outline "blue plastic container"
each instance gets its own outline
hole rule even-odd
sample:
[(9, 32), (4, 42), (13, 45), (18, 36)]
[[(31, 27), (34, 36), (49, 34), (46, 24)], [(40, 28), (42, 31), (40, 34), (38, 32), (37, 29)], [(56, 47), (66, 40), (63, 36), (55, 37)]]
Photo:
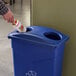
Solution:
[(17, 31), (13, 31), (13, 32), (9, 34), (8, 38), (12, 38), (11, 39), (13, 54), (14, 64), (14, 68), (15, 76), (62, 76), (62, 67), (63, 61), (64, 49), (66, 41), (70, 38), (69, 37), (65, 35), (58, 31), (54, 30), (54, 29), (41, 26), (32, 26), (28, 28), (27, 27), (27, 32), (21, 33), (20, 33)]

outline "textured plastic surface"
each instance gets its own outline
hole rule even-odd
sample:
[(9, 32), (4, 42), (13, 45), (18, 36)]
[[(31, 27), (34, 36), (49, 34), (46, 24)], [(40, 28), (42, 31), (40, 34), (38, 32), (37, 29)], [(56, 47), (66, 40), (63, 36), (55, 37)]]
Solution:
[(70, 38), (69, 37), (63, 34), (62, 33), (51, 28), (44, 27), (40, 26), (32, 26), (28, 28), (27, 27), (27, 32), (21, 33), (20, 33), (17, 31), (15, 31), (9, 34), (8, 37), (9, 38), (11, 38), (12, 44), (13, 56), (14, 62), (14, 66), (15, 76), (62, 76), (62, 65), (63, 61), (64, 49), (66, 41)]

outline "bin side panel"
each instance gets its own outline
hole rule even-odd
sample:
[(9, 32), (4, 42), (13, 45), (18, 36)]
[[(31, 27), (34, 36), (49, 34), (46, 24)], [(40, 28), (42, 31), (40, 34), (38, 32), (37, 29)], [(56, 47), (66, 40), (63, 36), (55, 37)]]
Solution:
[(24, 74), (27, 74), (28, 71), (32, 70), (37, 72), (38, 76), (48, 76), (52, 75), (53, 76), (53, 69), (54, 63), (53, 65), (54, 54), (53, 56), (54, 52), (53, 50), (55, 49), (53, 47), (44, 45), (42, 44), (35, 43), (27, 41), (25, 41), (18, 39), (12, 39), (12, 44), (13, 52), (14, 62), (14, 66), (15, 76), (25, 76), (23, 75), (27, 76)]
[(63, 62), (64, 54), (64, 50), (65, 44), (64, 43), (62, 44), (55, 49), (55, 53), (54, 64), (54, 76), (62, 76), (62, 70)]

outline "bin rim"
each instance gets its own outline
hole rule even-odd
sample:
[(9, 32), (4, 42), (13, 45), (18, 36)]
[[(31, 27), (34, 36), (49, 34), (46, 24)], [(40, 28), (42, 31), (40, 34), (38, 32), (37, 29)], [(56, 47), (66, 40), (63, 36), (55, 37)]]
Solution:
[[(23, 33), (25, 32), (21, 33), (18, 33), (17, 30), (14, 31), (9, 34), (8, 33), (8, 38), (13, 39), (14, 38), (23, 40), (27, 40), (32, 41), (38, 43), (46, 44), (52, 46), (57, 46), (66, 42), (69, 38), (69, 36), (67, 36), (58, 31), (57, 31), (53, 29), (52, 30), (56, 31), (56, 32), (61, 34), (62, 35), (62, 39), (60, 40), (52, 40), (45, 37), (44, 34), (39, 33), (38, 35), (38, 30), (40, 27), (40, 30), (47, 29), (45, 30), (49, 29), (50, 30), (52, 28), (48, 28), (40, 26), (32, 26), (29, 28), (33, 28), (34, 29), (30, 32)], [(40, 42), (30, 39), (26, 39), (26, 36), (25, 38), (17, 37), (21, 35), (30, 36), (30, 37), (37, 38), (41, 41)], [(38, 28), (38, 29), (37, 30), (37, 28)], [(48, 30), (48, 32), (49, 32), (49, 31)]]

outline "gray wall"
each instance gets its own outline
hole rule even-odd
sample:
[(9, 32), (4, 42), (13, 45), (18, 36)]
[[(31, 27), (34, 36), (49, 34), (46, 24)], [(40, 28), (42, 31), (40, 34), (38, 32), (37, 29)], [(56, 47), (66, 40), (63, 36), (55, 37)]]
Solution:
[(76, 76), (76, 32), (75, 34), (76, 26), (76, 0), (32, 0), (32, 14), (31, 23), (34, 25), (41, 25), (54, 28), (64, 33), (64, 34), (68, 34), (70, 37), (70, 39), (67, 44), (65, 50), (64, 60), (63, 71), (63, 76)]

